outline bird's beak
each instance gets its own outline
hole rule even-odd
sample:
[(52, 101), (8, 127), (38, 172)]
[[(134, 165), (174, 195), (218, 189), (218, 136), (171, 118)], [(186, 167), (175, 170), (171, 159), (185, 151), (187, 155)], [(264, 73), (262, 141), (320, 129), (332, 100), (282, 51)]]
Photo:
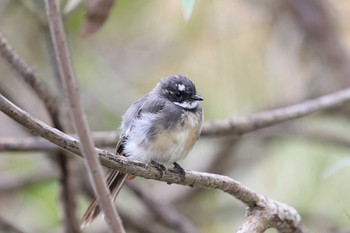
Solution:
[(194, 95), (190, 98), (193, 100), (199, 101), (203, 101), (203, 98), (201, 96), (197, 95)]

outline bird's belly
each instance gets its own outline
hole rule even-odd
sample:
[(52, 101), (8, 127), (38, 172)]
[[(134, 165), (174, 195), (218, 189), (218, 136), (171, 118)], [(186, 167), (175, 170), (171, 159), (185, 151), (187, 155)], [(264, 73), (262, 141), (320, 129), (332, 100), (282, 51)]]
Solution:
[(186, 123), (181, 124), (179, 123), (176, 127), (168, 128), (161, 126), (155, 130), (151, 138), (147, 132), (147, 126), (134, 127), (140, 131), (135, 130), (128, 136), (129, 138), (124, 148), (127, 155), (132, 159), (147, 163), (153, 160), (162, 164), (171, 164), (182, 159), (187, 156), (187, 155), (195, 143), (200, 133), (202, 118), (200, 114), (189, 113), (182, 116), (181, 120)]
[(152, 139), (152, 142), (147, 145), (149, 145), (147, 149), (151, 156), (152, 160), (161, 163), (170, 164), (174, 162), (178, 161), (184, 158), (189, 152), (192, 148), (196, 140), (197, 140), (198, 134), (197, 130), (193, 129), (183, 129), (179, 127), (179, 129), (168, 131), (158, 134), (156, 138)]

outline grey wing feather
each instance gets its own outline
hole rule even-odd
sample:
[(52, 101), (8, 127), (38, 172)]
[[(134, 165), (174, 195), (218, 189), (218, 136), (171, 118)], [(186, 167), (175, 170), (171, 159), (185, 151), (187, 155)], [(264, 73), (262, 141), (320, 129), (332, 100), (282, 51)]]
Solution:
[[(154, 114), (161, 111), (164, 107), (166, 102), (163, 98), (149, 94), (140, 99), (130, 106), (128, 110), (126, 112), (123, 117), (123, 121), (121, 125), (121, 129), (122, 129), (124, 133), (131, 129), (133, 121), (142, 117), (142, 114), (147, 113), (154, 113)], [(150, 98), (154, 98), (154, 100), (152, 99)]]
[(125, 114), (124, 114), (122, 123), (121, 124), (121, 128), (124, 132), (128, 130), (131, 127), (132, 123), (137, 117), (139, 113), (139, 111), (145, 101), (147, 97), (148, 96), (144, 96), (129, 107)]
[(142, 117), (142, 114), (145, 113), (151, 113), (155, 114), (160, 112), (161, 111), (162, 111), (165, 106), (166, 102), (167, 101), (162, 98), (158, 98), (158, 99), (151, 101), (145, 101), (143, 105), (141, 107), (139, 111), (139, 117)]

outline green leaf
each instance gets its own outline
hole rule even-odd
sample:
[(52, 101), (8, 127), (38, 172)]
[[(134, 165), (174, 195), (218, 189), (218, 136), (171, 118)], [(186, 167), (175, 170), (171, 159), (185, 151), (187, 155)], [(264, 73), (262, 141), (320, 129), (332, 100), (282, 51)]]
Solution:
[(192, 13), (196, 0), (180, 0), (182, 9), (185, 22), (188, 22), (190, 20)]

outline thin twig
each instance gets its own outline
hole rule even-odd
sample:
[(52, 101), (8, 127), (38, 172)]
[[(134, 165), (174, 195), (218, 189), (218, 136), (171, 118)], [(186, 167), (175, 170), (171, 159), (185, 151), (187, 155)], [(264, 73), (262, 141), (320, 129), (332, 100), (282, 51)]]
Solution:
[[(149, 179), (154, 179), (169, 183), (175, 183), (189, 186), (221, 190), (233, 196), (245, 204), (251, 209), (258, 208), (267, 209), (274, 212), (272, 220), (271, 218), (271, 227), (274, 227), (282, 233), (287, 232), (294, 232), (290, 229), (297, 229), (301, 232), (302, 226), (300, 217), (294, 208), (285, 205), (276, 201), (268, 199), (261, 195), (244, 186), (238, 182), (226, 176), (201, 172), (191, 171), (187, 171), (184, 180), (178, 173), (166, 170), (161, 176), (156, 168), (140, 162), (131, 160), (123, 156), (118, 156), (107, 151), (95, 148), (101, 163), (109, 168), (116, 169), (124, 173), (143, 177)], [(10, 117), (36, 134), (41, 136), (61, 147), (71, 152), (81, 156), (80, 145), (76, 139), (57, 130), (34, 118), (26, 112), (15, 105), (0, 94), (0, 110)]]
[(268, 140), (276, 138), (296, 138), (301, 139), (299, 138), (305, 139), (312, 140), (320, 142), (343, 147), (350, 148), (350, 136), (349, 134), (338, 132), (340, 130), (330, 129), (321, 125), (317, 125), (313, 126), (300, 124), (288, 124), (284, 126), (276, 126), (269, 130), (263, 130), (254, 135), (259, 138), (269, 139)]
[[(59, 147), (55, 145), (40, 137), (30, 136), (32, 137), (26, 137), (21, 138), (15, 137), (0, 137), (0, 151), (54, 151), (60, 149)], [(101, 148), (109, 147), (111, 148), (115, 148), (117, 140), (119, 134), (114, 131), (106, 131), (104, 132), (92, 132), (92, 137), (96, 147)], [(75, 135), (69, 135), (73, 137), (78, 137)]]
[(37, 95), (44, 103), (47, 109), (51, 116), (58, 116), (58, 104), (55, 97), (49, 92), (47, 87), (36, 75), (34, 69), (29, 66), (16, 52), (10, 45), (7, 41), (5, 37), (0, 33), (0, 53), (4, 60), (8, 62), (8, 63), (16, 74), (23, 79), (26, 83), (30, 85)]
[[(68, 154), (69, 152), (64, 153), (61, 149), (55, 155), (56, 166), (57, 165), (60, 172), (59, 183), (60, 181), (60, 194), (61, 204), (63, 208), (64, 232), (69, 233), (81, 233), (80, 225), (76, 211), (78, 190), (79, 188), (79, 177), (81, 177), (77, 175), (78, 166), (77, 165), (77, 160)], [(47, 46), (46, 46), (53, 74), (57, 85), (62, 93), (63, 88), (60, 79), (58, 68), (55, 59), (54, 46), (51, 39), (50, 30), (47, 25), (44, 25), (40, 28), (42, 33)], [(50, 116), (53, 120), (54, 126), (58, 129), (64, 132), (74, 132), (73, 126), (67, 110), (67, 105), (61, 105), (60, 110), (60, 116)], [(59, 121), (55, 119), (59, 117)]]
[(61, 204), (63, 208), (63, 216), (64, 228), (66, 233), (81, 233), (78, 217), (76, 213), (77, 197), (77, 185), (78, 183), (77, 178), (78, 178), (77, 174), (74, 161), (73, 163), (74, 158), (71, 156), (69, 156), (69, 152), (65, 152), (61, 150), (55, 154), (55, 161), (58, 167), (60, 174), (59, 178), (60, 188), (60, 194)]
[(350, 89), (345, 89), (333, 93), (309, 100), (301, 102), (301, 103), (280, 108), (272, 110), (254, 114), (250, 116), (237, 118), (235, 119), (219, 120), (213, 121), (203, 126), (202, 135), (207, 136), (236, 134), (239, 135), (281, 123), (290, 120), (302, 117), (319, 111), (338, 106), (347, 102), (350, 101)]
[(121, 221), (113, 204), (112, 199), (105, 180), (102, 168), (100, 165), (98, 158), (95, 153), (94, 148), (86, 118), (84, 115), (79, 95), (77, 82), (70, 58), (70, 54), (67, 43), (62, 20), (56, 0), (45, 0), (49, 24), (52, 38), (56, 56), (60, 76), (64, 87), (67, 93), (76, 130), (82, 144), (81, 149), (85, 158), (84, 162), (88, 170), (93, 187), (102, 209), (105, 215), (106, 219), (111, 231), (121, 233), (125, 232)]

